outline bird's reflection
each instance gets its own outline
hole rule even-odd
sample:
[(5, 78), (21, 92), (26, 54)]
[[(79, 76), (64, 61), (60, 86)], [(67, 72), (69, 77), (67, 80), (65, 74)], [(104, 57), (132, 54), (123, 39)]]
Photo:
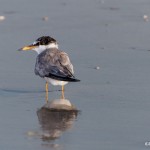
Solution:
[(73, 110), (69, 111), (62, 110), (48, 109), (43, 107), (37, 111), (38, 118), (40, 123), (43, 134), (42, 135), (42, 140), (45, 141), (54, 140), (60, 137), (64, 131), (65, 131), (71, 128), (73, 124), (77, 117), (78, 113), (78, 111), (77, 110)]

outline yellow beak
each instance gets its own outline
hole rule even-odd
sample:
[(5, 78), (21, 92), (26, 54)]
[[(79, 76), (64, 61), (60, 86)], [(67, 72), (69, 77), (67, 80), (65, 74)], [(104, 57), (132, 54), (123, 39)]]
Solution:
[(29, 46), (25, 46), (19, 49), (19, 51), (23, 51), (32, 50), (38, 46), (31, 45), (27, 45)]

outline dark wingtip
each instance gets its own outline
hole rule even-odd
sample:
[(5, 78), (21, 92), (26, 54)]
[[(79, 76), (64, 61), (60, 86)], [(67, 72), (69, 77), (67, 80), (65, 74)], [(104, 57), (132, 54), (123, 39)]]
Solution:
[(76, 79), (74, 79), (74, 82), (80, 82), (82, 80)]
[(66, 78), (63, 79), (69, 82), (80, 82), (80, 80), (75, 78), (64, 77)]
[(59, 76), (53, 74), (49, 74), (49, 75), (44, 76), (47, 77), (57, 80), (62, 81), (75, 82), (80, 82), (80, 80), (79, 79), (67, 77)]

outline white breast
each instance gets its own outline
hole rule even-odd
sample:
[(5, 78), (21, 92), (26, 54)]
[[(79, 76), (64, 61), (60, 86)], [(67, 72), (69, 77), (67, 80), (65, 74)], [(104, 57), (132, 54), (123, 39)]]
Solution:
[(61, 81), (49, 78), (45, 77), (45, 79), (47, 82), (52, 84), (53, 85), (60, 85), (61, 86), (66, 84), (69, 83), (65, 81)]

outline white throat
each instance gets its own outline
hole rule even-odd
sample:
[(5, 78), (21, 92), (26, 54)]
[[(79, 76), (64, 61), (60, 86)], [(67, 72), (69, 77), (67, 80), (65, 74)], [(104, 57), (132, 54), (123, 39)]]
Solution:
[(48, 49), (53, 48), (57, 48), (58, 50), (58, 44), (56, 43), (52, 43), (48, 45), (40, 45), (32, 50), (36, 51), (38, 54), (39, 54), (45, 50)]

